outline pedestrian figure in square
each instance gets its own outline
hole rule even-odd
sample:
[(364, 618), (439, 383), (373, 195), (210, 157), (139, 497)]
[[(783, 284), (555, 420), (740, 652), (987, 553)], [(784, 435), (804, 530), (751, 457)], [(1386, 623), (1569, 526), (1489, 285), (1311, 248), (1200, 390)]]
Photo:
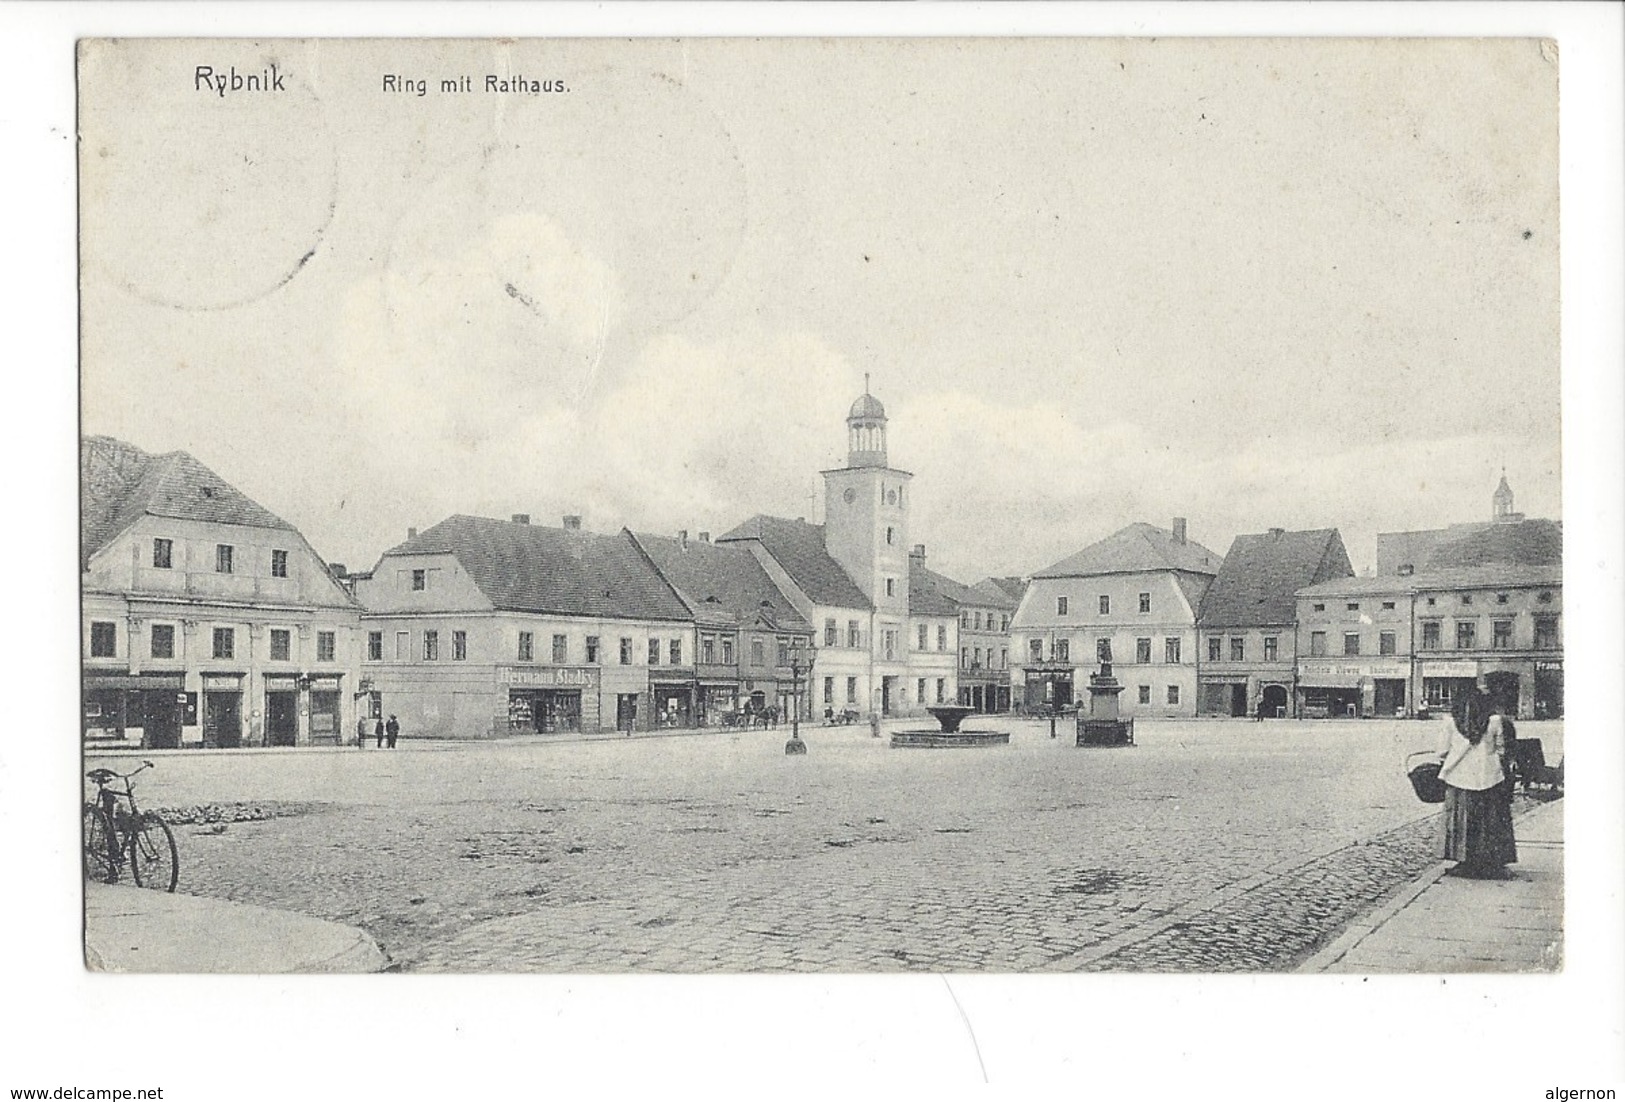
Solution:
[(1512, 794), (1504, 717), (1493, 712), (1488, 697), (1469, 686), (1454, 700), (1450, 717), (1443, 723), (1439, 749), (1444, 757), (1438, 777), (1446, 785), (1442, 824), (1442, 857), (1458, 862), (1452, 874), (1473, 878), (1509, 879), (1506, 866), (1518, 861), (1510, 807)]
[(386, 731), (384, 719), (380, 716), (376, 721), (375, 728), (376, 748), (383, 748)]
[(369, 725), (367, 716), (363, 715), (358, 718), (357, 727), (357, 747), (364, 749), (365, 745), (365, 741), (369, 734)]
[(387, 739), (387, 748), (392, 749), (396, 748), (400, 727), (397, 719), (395, 715), (391, 714), (385, 727)]

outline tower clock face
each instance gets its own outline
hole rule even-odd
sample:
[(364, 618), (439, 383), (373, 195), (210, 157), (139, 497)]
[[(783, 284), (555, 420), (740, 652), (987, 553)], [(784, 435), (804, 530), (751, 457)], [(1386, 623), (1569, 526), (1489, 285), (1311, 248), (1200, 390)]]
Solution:
[(851, 504), (857, 499), (856, 489), (848, 487), (843, 494), (843, 499), (847, 504)]

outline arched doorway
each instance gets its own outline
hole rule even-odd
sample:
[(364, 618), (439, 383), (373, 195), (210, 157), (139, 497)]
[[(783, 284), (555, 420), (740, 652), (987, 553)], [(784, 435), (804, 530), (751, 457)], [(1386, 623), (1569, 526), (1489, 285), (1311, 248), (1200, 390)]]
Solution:
[(1288, 700), (1286, 687), (1279, 685), (1267, 685), (1263, 687), (1257, 714), (1262, 718), (1276, 718), (1286, 716)]

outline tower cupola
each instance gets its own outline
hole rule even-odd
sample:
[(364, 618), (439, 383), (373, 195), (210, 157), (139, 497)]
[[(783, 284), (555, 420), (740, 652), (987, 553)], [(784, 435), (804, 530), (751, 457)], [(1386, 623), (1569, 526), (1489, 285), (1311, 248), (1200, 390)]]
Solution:
[(886, 416), (883, 405), (869, 393), (869, 376), (865, 374), (865, 393), (853, 403), (847, 418), (849, 442), (848, 467), (887, 467)]
[(1497, 522), (1511, 522), (1522, 519), (1521, 515), (1515, 512), (1513, 492), (1508, 483), (1503, 469), (1500, 481), (1492, 499), (1492, 519)]

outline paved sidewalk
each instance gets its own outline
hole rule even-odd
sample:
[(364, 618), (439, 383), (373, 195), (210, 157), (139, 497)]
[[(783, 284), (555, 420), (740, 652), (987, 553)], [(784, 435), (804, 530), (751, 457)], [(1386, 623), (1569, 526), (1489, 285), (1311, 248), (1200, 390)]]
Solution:
[(85, 882), (85, 960), (90, 971), (121, 973), (348, 973), (381, 971), (390, 962), (374, 940), (360, 929), (295, 913), (196, 896)]
[(1440, 862), (1389, 902), (1360, 921), (1298, 969), (1305, 972), (1390, 973), (1553, 972), (1562, 968), (1564, 877), (1562, 800), (1529, 810), (1515, 822), (1519, 857), (1509, 881), (1473, 880), (1444, 875), (1451, 864)]

